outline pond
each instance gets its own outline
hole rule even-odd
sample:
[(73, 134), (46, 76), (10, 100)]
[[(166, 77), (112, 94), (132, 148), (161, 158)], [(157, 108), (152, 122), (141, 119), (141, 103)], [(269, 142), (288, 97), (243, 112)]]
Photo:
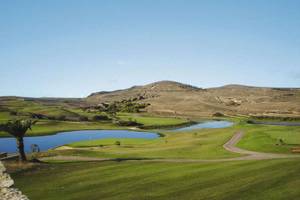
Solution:
[[(81, 131), (77, 131), (63, 132), (53, 135), (26, 137), (24, 138), (25, 150), (27, 152), (31, 152), (31, 145), (35, 144), (39, 147), (41, 151), (43, 151), (60, 146), (71, 143), (86, 140), (90, 140), (110, 138), (131, 138), (154, 139), (159, 137), (158, 133), (148, 132), (135, 131), (123, 130), (83, 130)], [(173, 131), (187, 131), (196, 129), (211, 128), (223, 128), (228, 127), (233, 125), (233, 123), (228, 121), (207, 121), (185, 127), (172, 130)], [(10, 137), (0, 138), (0, 152), (14, 153), (17, 151), (16, 146), (16, 142), (14, 138)]]
[(205, 122), (198, 123), (190, 126), (179, 128), (178, 128), (171, 131), (188, 131), (198, 129), (202, 129), (209, 128), (207, 129), (224, 128), (229, 127), (233, 125), (234, 124), (233, 122), (225, 121), (203, 121)]
[[(133, 138), (154, 139), (159, 137), (158, 134), (150, 132), (143, 132), (123, 130), (83, 130), (81, 131), (62, 132), (54, 135), (27, 137), (24, 138), (25, 150), (27, 152), (31, 152), (30, 147), (33, 144), (37, 144), (41, 151), (47, 150), (53, 148), (67, 144), (80, 141), (86, 140), (90, 140), (110, 138)], [(0, 152), (15, 153), (16, 151), (16, 142), (14, 138), (10, 137), (8, 138), (0, 138)]]

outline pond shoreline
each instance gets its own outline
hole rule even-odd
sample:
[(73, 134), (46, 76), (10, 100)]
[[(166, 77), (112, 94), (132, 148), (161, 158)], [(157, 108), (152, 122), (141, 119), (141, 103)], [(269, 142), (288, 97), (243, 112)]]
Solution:
[[(38, 145), (41, 151), (46, 151), (53, 148), (67, 144), (80, 141), (87, 140), (103, 139), (112, 138), (116, 139), (120, 138), (126, 138), (139, 139), (137, 138), (146, 139), (155, 139), (161, 137), (161, 135), (155, 132), (150, 132), (135, 130), (83, 130), (79, 131), (74, 131), (60, 132), (56, 134), (52, 135), (39, 136), (29, 137), (24, 137), (25, 149), (26, 153), (30, 152), (31, 145), (35, 144)], [(15, 153), (17, 149), (16, 148), (16, 143), (14, 137), (8, 137), (4, 138), (0, 138), (0, 152)]]

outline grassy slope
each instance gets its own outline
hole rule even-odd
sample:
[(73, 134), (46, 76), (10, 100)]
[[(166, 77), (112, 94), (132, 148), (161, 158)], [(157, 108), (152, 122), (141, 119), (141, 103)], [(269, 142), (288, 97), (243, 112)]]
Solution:
[[(0, 110), (0, 123), (3, 123), (9, 120), (16, 118), (28, 118), (28, 113), (37, 113), (49, 116), (56, 117), (63, 115), (69, 118), (84, 116), (91, 118), (96, 115), (101, 113), (91, 113), (85, 112), (79, 108), (75, 108), (67, 107), (62, 104), (48, 106), (35, 102), (29, 101), (25, 101), (18, 99), (6, 101), (2, 101), (2, 106), (7, 109), (18, 112), (18, 116), (11, 115), (8, 111)], [(93, 129), (126, 129), (129, 127), (119, 127), (112, 123), (106, 122), (86, 122), (45, 120), (40, 120), (33, 128), (33, 130), (28, 132), (28, 135), (32, 136), (37, 135), (44, 135), (56, 133), (62, 131), (80, 130)], [(187, 122), (187, 120), (181, 119), (170, 118), (152, 117), (134, 114), (122, 113), (120, 115), (122, 119), (127, 119), (132, 118), (143, 124), (153, 126), (178, 125)], [(0, 132), (0, 136), (9, 136), (5, 133)]]
[[(281, 160), (245, 161), (210, 163), (158, 163), (141, 161), (111, 162), (47, 163), (35, 169), (12, 174), (17, 186), (33, 200), (38, 199), (50, 200), (55, 199), (73, 200), (80, 199), (125, 199), (187, 199), (191, 200), (212, 199), (263, 199), (297, 199), (300, 194), (298, 187), (300, 183), (300, 164), (299, 159), (285, 159)], [(299, 127), (287, 127), (252, 125), (241, 124), (230, 128), (210, 130), (202, 130), (179, 133), (166, 132), (165, 137), (150, 141), (135, 139), (121, 139), (121, 147), (112, 144), (117, 140), (113, 139), (80, 142), (72, 144), (73, 147), (108, 145), (94, 150), (74, 150), (58, 151), (64, 155), (74, 155), (108, 157), (149, 157), (172, 158), (195, 158), (204, 159), (221, 158), (239, 156), (223, 150), (222, 146), (237, 130), (244, 130), (247, 136), (238, 144), (242, 146), (247, 144), (249, 149), (257, 150), (261, 149), (272, 152), (286, 152), (285, 148), (278, 146), (265, 147), (266, 142), (261, 142), (259, 134), (269, 135), (264, 141), (275, 142), (274, 137), (284, 137), (284, 140), (299, 145)]]
[[(238, 156), (238, 154), (231, 153), (223, 149), (222, 145), (230, 139), (236, 129), (234, 126), (233, 128), (219, 129), (214, 129), (198, 130), (186, 132), (177, 132), (179, 133), (166, 132), (162, 133), (166, 136), (152, 140), (128, 139), (115, 139), (103, 140), (83, 141), (71, 144), (68, 146), (77, 147), (86, 147), (104, 145), (104, 147), (99, 147), (92, 150), (80, 150), (76, 149), (74, 150), (58, 151), (55, 153), (73, 155), (91, 156), (115, 158), (126, 158), (130, 157), (147, 158), (191, 158), (206, 159), (225, 158)], [(116, 140), (121, 141), (121, 146), (114, 145)]]
[[(59, 153), (66, 154), (73, 154), (102, 157), (125, 158), (131, 157), (180, 158), (189, 158), (208, 159), (225, 158), (235, 156), (237, 156), (237, 154), (230, 153), (224, 150), (222, 146), (236, 132), (240, 130), (244, 131), (246, 135), (244, 137), (238, 144), (239, 147), (250, 150), (263, 152), (284, 153), (291, 153), (291, 148), (293, 147), (300, 146), (300, 127), (269, 126), (240, 124), (226, 129), (208, 129), (177, 133), (168, 132), (164, 132), (165, 137), (159, 138), (151, 141), (135, 139), (115, 139), (103, 140), (83, 141), (71, 144), (68, 146), (76, 147), (99, 147), (90, 151), (84, 150), (71, 150)], [(276, 145), (280, 137), (287, 144), (283, 145)], [(116, 140), (121, 141), (121, 146), (114, 145)], [(104, 147), (100, 147), (98, 146), (104, 145)]]
[[(300, 146), (300, 127), (284, 126), (251, 125), (247, 125), (242, 128), (246, 134), (244, 137), (238, 144), (237, 146), (245, 149), (264, 152), (285, 153), (290, 153), (291, 148), (296, 146)], [(276, 145), (281, 138), (286, 144), (284, 145)]]
[(130, 119), (135, 120), (139, 123), (143, 124), (145, 127), (150, 126), (168, 126), (177, 125), (187, 123), (190, 121), (181, 118), (159, 117), (151, 116), (147, 116), (139, 114), (124, 113), (120, 113), (119, 112), (118, 117), (123, 120), (128, 120)]
[(104, 200), (149, 199), (161, 200), (170, 199), (178, 200), (187, 199), (191, 200), (212, 199), (221, 199), (225, 200), (240, 199), (246, 200), (253, 199), (257, 200), (274, 199), (297, 199), (300, 195), (299, 185), (300, 183), (300, 164), (299, 160), (270, 160), (268, 161), (250, 161), (218, 163), (184, 163), (159, 163), (133, 162), (77, 163), (48, 164), (35, 170), (19, 174), (12, 174), (16, 182), (16, 187), (20, 188), (32, 200), (37, 200), (41, 199), (46, 200), (79, 200), (83, 199), (96, 200), (100, 199)]

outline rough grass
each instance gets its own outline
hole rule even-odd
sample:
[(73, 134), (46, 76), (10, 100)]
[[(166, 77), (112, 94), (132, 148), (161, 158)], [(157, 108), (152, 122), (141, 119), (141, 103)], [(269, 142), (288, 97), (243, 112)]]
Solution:
[(144, 200), (148, 199), (163, 200), (167, 199), (178, 200), (186, 199), (191, 200), (214, 199), (230, 200), (234, 199), (247, 200), (264, 200), (268, 199), (277, 200), (292, 200), (297, 199), (300, 195), (299, 185), (300, 183), (300, 164), (299, 160), (270, 160), (268, 161), (246, 161), (219, 163), (158, 163), (134, 161), (126, 162), (100, 162), (78, 163), (64, 163), (46, 164), (41, 166), (36, 169), (13, 174), (16, 183), (16, 187), (20, 188), (31, 200), (80, 200), (84, 199), (95, 200), (130, 200), (135, 199)]

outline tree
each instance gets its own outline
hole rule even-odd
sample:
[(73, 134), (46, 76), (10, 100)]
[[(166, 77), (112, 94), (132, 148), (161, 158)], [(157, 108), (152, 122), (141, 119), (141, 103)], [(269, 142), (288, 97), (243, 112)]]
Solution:
[(23, 162), (27, 160), (26, 157), (24, 149), (24, 143), (23, 139), (28, 129), (32, 130), (31, 129), (32, 125), (33, 125), (37, 122), (36, 121), (28, 120), (16, 120), (12, 121), (8, 121), (8, 122), (4, 124), (0, 124), (0, 131), (3, 131), (8, 133), (16, 138), (17, 146), (19, 154), (19, 160)]

